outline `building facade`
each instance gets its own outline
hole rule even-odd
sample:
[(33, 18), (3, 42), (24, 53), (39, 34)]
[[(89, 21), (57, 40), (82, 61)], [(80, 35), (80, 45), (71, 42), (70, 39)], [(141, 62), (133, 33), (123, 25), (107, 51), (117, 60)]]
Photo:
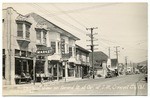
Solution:
[[(80, 39), (78, 38), (67, 31), (57, 26), (39, 15), (35, 13), (31, 13), (27, 15), (22, 15), (20, 14), (12, 8), (10, 7), (11, 8), (3, 9), (3, 25), (2, 23), (3, 29), (3, 78), (6, 79), (6, 84), (15, 84), (15, 80), (14, 82), (15, 77), (21, 75), (22, 72), (26, 73), (32, 73), (34, 69), (36, 74), (41, 72), (47, 77), (51, 74), (55, 77), (53, 78), (58, 80), (63, 78), (67, 79), (67, 77), (76, 77), (76, 67), (76, 61), (77, 63), (76, 56), (77, 58), (76, 51), (76, 47), (75, 42)], [(53, 54), (51, 53), (44, 55), (39, 55), (35, 52), (38, 50), (45, 49), (49, 48), (51, 46)], [(36, 56), (35, 65), (35, 70), (34, 67), (33, 55)]]
[(89, 74), (90, 66), (89, 57), (89, 53), (91, 53), (87, 50), (78, 45), (76, 45), (76, 75), (74, 76), (78, 77), (82, 77), (82, 78), (87, 75)]
[[(107, 73), (107, 71), (108, 65), (107, 67), (108, 56), (104, 53), (101, 51), (96, 51), (98, 52), (93, 52), (93, 58), (94, 70), (95, 73), (94, 73), (96, 77), (105, 77)], [(92, 53), (91, 52), (89, 58), (90, 56), (90, 60), (91, 66), (92, 64), (92, 61), (91, 63), (92, 59)], [(92, 65), (91, 68), (93, 71), (93, 67), (92, 69), (93, 66)]]
[(33, 30), (32, 19), (33, 18), (29, 18), (18, 13), (12, 8), (6, 8), (8, 9), (3, 9), (3, 20), (2, 18), (3, 25), (2, 23), (3, 29), (3, 66), (3, 78), (7, 79), (6, 80), (6, 84), (15, 84), (15, 82), (14, 80), (16, 75), (22, 74), (21, 73), (23, 70), (25, 73), (30, 72), (33, 68), (33, 61), (30, 57), (32, 50), (32, 49), (36, 48), (36, 45), (35, 40), (36, 42), (35, 33), (31, 30)]

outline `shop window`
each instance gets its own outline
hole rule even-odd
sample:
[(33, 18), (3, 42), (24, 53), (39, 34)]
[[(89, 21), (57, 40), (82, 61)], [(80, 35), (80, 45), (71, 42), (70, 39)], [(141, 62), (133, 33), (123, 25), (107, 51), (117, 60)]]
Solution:
[(15, 74), (20, 75), (21, 75), (21, 60), (17, 59), (15, 59)]
[(22, 57), (26, 57), (26, 51), (21, 51), (21, 55)]
[(17, 23), (17, 35), (18, 37), (22, 37), (23, 39), (23, 24), (21, 23)]
[(28, 38), (29, 40), (30, 34), (30, 26), (28, 25), (26, 25), (26, 38)]
[(31, 56), (31, 52), (27, 52), (27, 56), (30, 57)]
[(15, 56), (20, 56), (20, 50), (15, 49)]

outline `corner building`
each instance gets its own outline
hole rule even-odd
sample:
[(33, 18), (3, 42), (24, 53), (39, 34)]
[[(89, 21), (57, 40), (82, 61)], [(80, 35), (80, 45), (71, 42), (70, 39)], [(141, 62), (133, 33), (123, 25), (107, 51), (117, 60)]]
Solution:
[(69, 77), (75, 77), (76, 75), (76, 47), (75, 42), (80, 39), (65, 30), (57, 26), (39, 15), (35, 13), (31, 13), (26, 15), (22, 15), (17, 12), (17, 11), (10, 7), (9, 8), (3, 9), (3, 20), (2, 18), (3, 25), (2, 23), (3, 29), (3, 79), (5, 80), (5, 84), (11, 84), (9, 85), (15, 84), (15, 79), (16, 77), (21, 75), (21, 72), (24, 72), (25, 74), (30, 73), (33, 71), (33, 55), (37, 50), (42, 49), (49, 47), (52, 47), (54, 54), (52, 55), (47, 55), (43, 56), (39, 55), (36, 56), (35, 68), (35, 72), (37, 73), (42, 72), (48, 77), (50, 73), (54, 76), (54, 79), (58, 80), (63, 78), (67, 79)]

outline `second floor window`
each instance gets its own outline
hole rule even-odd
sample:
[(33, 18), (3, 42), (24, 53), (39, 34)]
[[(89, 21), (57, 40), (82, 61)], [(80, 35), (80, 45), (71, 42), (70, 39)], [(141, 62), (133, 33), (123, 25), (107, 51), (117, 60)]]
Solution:
[(37, 30), (36, 32), (36, 36), (37, 40), (40, 40), (41, 38), (41, 34), (40, 30)]
[(46, 33), (47, 32), (43, 31), (43, 43), (46, 44)]
[(69, 47), (69, 55), (71, 58), (72, 54), (72, 47)]
[(67, 54), (69, 51), (69, 46), (70, 45), (66, 44), (66, 50)]
[(30, 36), (30, 26), (28, 25), (26, 25), (26, 38), (29, 38)]
[(58, 53), (60, 53), (60, 42), (58, 42)]
[(56, 43), (55, 42), (51, 42), (51, 46), (54, 52), (55, 54), (56, 52)]
[(22, 23), (18, 23), (17, 26), (17, 35), (18, 37), (22, 37), (23, 39), (23, 24)]

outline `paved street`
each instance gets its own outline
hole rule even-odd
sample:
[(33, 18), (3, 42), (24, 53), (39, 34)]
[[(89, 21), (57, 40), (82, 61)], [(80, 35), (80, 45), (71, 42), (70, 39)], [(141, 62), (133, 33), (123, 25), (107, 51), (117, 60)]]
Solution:
[[(22, 89), (21, 89), (17, 91), (17, 88), (15, 92), (11, 92), (12, 95), (147, 95), (147, 84), (144, 80), (144, 76), (143, 74), (139, 74), (137, 75), (132, 75), (122, 76), (111, 78), (103, 79), (105, 78), (93, 79), (85, 79), (77, 81), (65, 82), (60, 82), (54, 83), (51, 82), (38, 85), (26, 86), (26, 89), (24, 86), (24, 90)], [(10, 94), (10, 90), (6, 89), (4, 89), (3, 92), (4, 95)], [(137, 81), (137, 85), (136, 87), (136, 83)], [(30, 85), (29, 83), (28, 85)]]

